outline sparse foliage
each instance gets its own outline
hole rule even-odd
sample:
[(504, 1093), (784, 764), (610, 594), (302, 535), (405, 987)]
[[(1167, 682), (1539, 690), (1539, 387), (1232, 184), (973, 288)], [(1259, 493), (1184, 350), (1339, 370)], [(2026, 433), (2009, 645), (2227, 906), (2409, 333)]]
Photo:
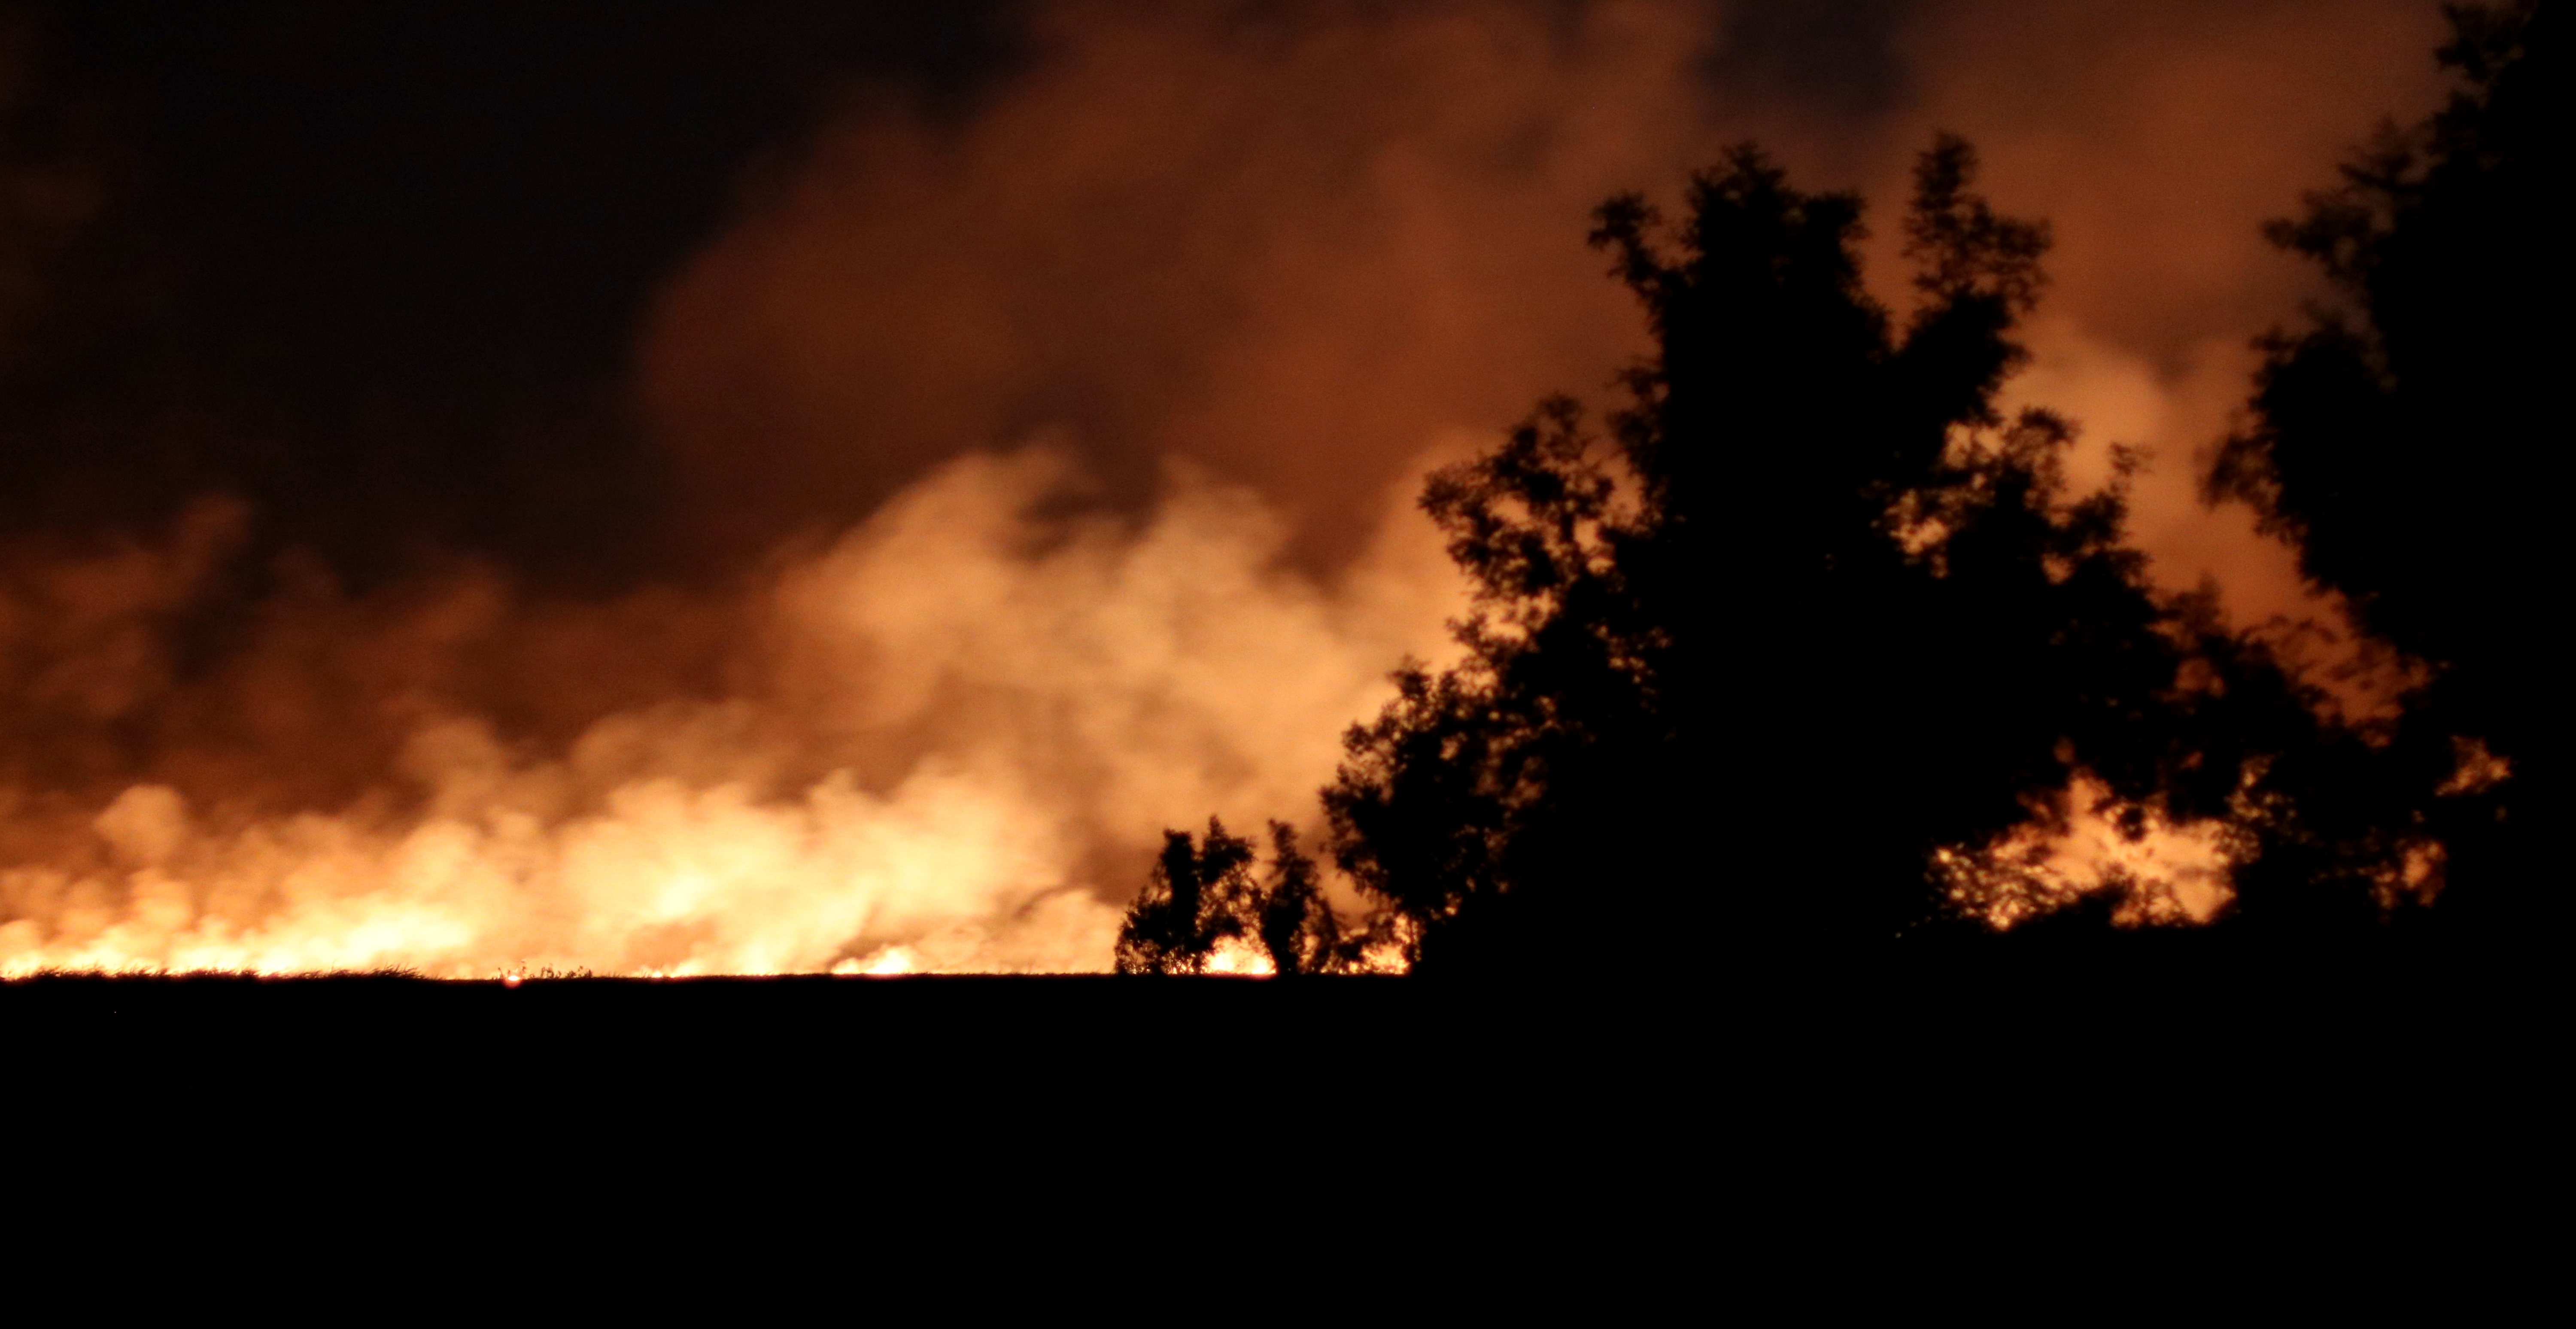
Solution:
[(1213, 817), (1203, 838), (1171, 830), (1146, 888), (1129, 909), (1117, 943), (1114, 961), (1118, 972), (1132, 974), (1203, 974), (1224, 943), (1237, 940), (1256, 947), (1277, 976), (1330, 972), (1345, 964), (1345, 945), (1311, 857), (1300, 851), (1294, 830), (1283, 823), (1271, 822), (1271, 858), (1258, 875), (1254, 844), (1229, 832)]

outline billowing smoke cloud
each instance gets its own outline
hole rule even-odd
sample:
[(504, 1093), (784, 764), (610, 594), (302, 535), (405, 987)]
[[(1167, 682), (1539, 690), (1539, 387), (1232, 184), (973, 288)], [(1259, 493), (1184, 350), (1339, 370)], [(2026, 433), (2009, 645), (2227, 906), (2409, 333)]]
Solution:
[[(631, 398), (706, 562), (748, 574), (579, 601), (532, 597), (507, 568), (461, 562), (442, 575), (351, 591), (315, 557), (257, 552), (258, 508), (214, 495), (153, 531), (31, 533), (0, 555), (0, 966), (411, 966), (451, 974), (530, 964), (651, 972), (1096, 968), (1162, 827), (1311, 816), (1342, 725), (1372, 712), (1399, 657), (1436, 653), (1459, 589), (1409, 496), (1425, 463), (1473, 447), (1553, 390), (1593, 395), (1646, 344), (1630, 303), (1581, 244), (1591, 206), (1620, 188), (1665, 193), (1729, 141), (1760, 137), (1811, 187), (1861, 186), (1879, 206), (1877, 283), (1901, 299), (1890, 224), (1912, 153), (1941, 125), (1978, 141), (1999, 203), (2056, 222), (2058, 279), (2018, 394), (2077, 416), (2097, 465), (2112, 441), (2153, 448), (2136, 524), (2160, 578), (2180, 589), (2216, 576), (2240, 621), (2335, 615), (2298, 585), (2285, 551), (2191, 500), (2195, 462), (2243, 394), (2247, 339), (2311, 292), (2256, 234), (2376, 118), (2429, 102), (2434, 15), (2411, 3), (2059, 5), (1919, 5), (1888, 31), (1900, 85), (1869, 104), (1751, 94), (1723, 80), (1724, 14), (1687, 5), (1287, 7), (1224, 18), (1066, 4), (1037, 12), (1030, 63), (960, 117), (864, 98), (743, 198), (735, 219), (666, 283), (639, 338)], [(2194, 916), (2224, 895), (2198, 849), (2175, 859)], [(2073, 849), (2050, 860), (2065, 881), (2130, 848)]]
[(829, 521), (887, 495), (960, 445), (1039, 426), (1064, 428), (1096, 474), (1131, 494), (1171, 455), (1190, 456), (1257, 485), (1295, 515), (1300, 543), (1328, 557), (1348, 553), (1374, 496), (1439, 429), (1506, 425), (1552, 387), (1593, 392), (1645, 344), (1633, 306), (1581, 244), (1591, 209), (1619, 188), (1672, 185), (1717, 144), (1695, 73), (1713, 36), (1690, 7), (1605, 5), (1559, 19), (1536, 7), (1485, 4), (1366, 19), (1337, 7), (1290, 7), (1296, 20), (1261, 22), (1189, 6), (1148, 18), (1132, 8), (1065, 6), (1039, 16), (1036, 67), (984, 113), (957, 127), (892, 110), (864, 111), (826, 134), (794, 176), (754, 199), (742, 224), (700, 256), (670, 289), (644, 345), (642, 392), (715, 534), (774, 531), (782, 521)]
[[(737, 603), (693, 608), (724, 623), (714, 695), (676, 693), (602, 716), (557, 749), (517, 741), (452, 677), (484, 653), (543, 649), (549, 615), (485, 579), (461, 578), (402, 605), (286, 608), (229, 674), (192, 687), (173, 683), (167, 621), (207, 579), (237, 512), (210, 508), (159, 542), (19, 571), (0, 612), (11, 690), (41, 716), (75, 715), (105, 742), (125, 719), (180, 725), (239, 708), (263, 731), (237, 747), (189, 734), (155, 772), (104, 802), (6, 785), (12, 867), (0, 871), (0, 965), (294, 969), (401, 965), (468, 974), (521, 964), (674, 973), (910, 967), (1068, 970), (1101, 966), (1117, 919), (1109, 900), (1139, 878), (1156, 829), (1220, 812), (1241, 822), (1310, 804), (1336, 757), (1336, 723), (1383, 702), (1387, 661), (1430, 639), (1454, 604), (1431, 533), (1393, 503), (1381, 538), (1327, 586), (1281, 567), (1285, 527), (1256, 494), (1177, 468), (1144, 524), (1057, 511), (1081, 479), (1064, 453), (1037, 447), (961, 458), (934, 471), (824, 551), (766, 573)], [(334, 757), (325, 729), (400, 740), (353, 798), (291, 815), (219, 773), (231, 762)], [(603, 642), (650, 652), (658, 612), (596, 624)], [(577, 693), (589, 680), (577, 672), (523, 685)], [(578, 670), (603, 656), (571, 649), (559, 662)]]

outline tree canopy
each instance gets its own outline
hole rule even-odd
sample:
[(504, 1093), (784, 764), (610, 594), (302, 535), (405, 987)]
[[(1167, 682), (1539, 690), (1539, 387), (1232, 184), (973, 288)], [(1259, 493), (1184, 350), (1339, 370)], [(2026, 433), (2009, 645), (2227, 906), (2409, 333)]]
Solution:
[(2500, 8), (2452, 7), (2453, 38), (2439, 54), (2460, 82), (2442, 110), (2411, 129), (2390, 128), (2343, 167), (2340, 187), (2309, 196), (2303, 216), (2271, 227), (2275, 242), (2317, 264), (2335, 292), (2301, 327), (2267, 337), (2247, 428), (2228, 441), (2208, 479), (2212, 497), (2250, 502), (2271, 528), (2297, 543), (2306, 575), (2345, 596), (2361, 626), (2423, 664), (2429, 676), (2383, 744), (2304, 797), (2303, 861), (2384, 859), (2394, 839), (2439, 849), (2447, 899), (2441, 912), (2456, 924), (2493, 931), (2562, 912), (2565, 873), (2542, 840), (2565, 800), (2566, 731), (2552, 612), (2566, 586), (2561, 479), (2566, 428), (2549, 395), (2568, 286), (2557, 200), (2569, 195), (2557, 10), (2530, 2)]
[[(2158, 595), (2123, 536), (2128, 454), (2107, 489), (2077, 495), (2064, 475), (2075, 426), (2042, 410), (2003, 415), (1998, 390), (2027, 357), (2015, 330), (2044, 292), (2045, 226), (1997, 214), (1974, 190), (1974, 151), (1946, 135), (1921, 156), (1903, 225), (1911, 307), (1886, 308), (1861, 283), (1862, 200), (1801, 191), (1751, 146), (1694, 179), (1675, 223), (1634, 195), (1604, 204), (1591, 239), (1642, 304), (1657, 351), (1625, 375), (1626, 402), (1597, 424), (1572, 400), (1546, 401), (1492, 452), (1434, 475), (1422, 501), (1475, 590), (1457, 667), (1400, 670), (1396, 701), (1347, 734), (1340, 775), (1324, 793), (1331, 857), (1373, 908), (1346, 928), (1321, 903), (1316, 865), (1276, 826), (1267, 886), (1252, 876), (1253, 849), (1212, 822), (1204, 841), (1176, 832), (1120, 942), (1122, 970), (1194, 973), (1224, 940), (1254, 936), (1281, 972), (1352, 968), (1377, 955), (1424, 973), (1669, 966), (1730, 948), (1863, 943), (2057, 908), (2002, 846), (2013, 828), (2098, 812), (2133, 838), (2160, 824), (2216, 828), (2234, 865), (2234, 928), (2316, 936), (2413, 916), (2467, 861), (2484, 880), (2527, 886), (2537, 862), (2482, 753), (2503, 759), (2527, 801), (2559, 753), (2536, 601), (2548, 573), (2538, 327), (2540, 225), (2551, 18), (2532, 5), (2453, 13), (2463, 91), (2425, 127), (2388, 137), (2275, 238), (2324, 264), (2346, 304), (2271, 340), (2246, 431), (2220, 450), (2209, 495), (2251, 501), (2375, 633), (2435, 671), (2398, 725), (2355, 725), (2333, 718), (2319, 689), (2217, 615), (2215, 593)], [(2060, 916), (2090, 923), (2174, 923), (2182, 911), (2154, 882), (2117, 879)]]

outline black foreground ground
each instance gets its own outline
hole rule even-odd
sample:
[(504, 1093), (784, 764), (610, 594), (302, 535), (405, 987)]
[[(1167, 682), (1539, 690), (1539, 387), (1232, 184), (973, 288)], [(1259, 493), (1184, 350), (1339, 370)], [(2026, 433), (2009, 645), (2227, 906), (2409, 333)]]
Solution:
[(1496, 982), (1377, 978), (1312, 979), (926, 976), (643, 979), (590, 977), (452, 981), (381, 972), (288, 977), (44, 975), (0, 982), (0, 1035), (16, 1046), (103, 1050), (119, 1046), (367, 1057), (450, 1049), (513, 1049), (563, 1056), (747, 1056), (760, 1049), (833, 1047), (880, 1058), (925, 1057), (977, 1062), (1205, 1058), (1246, 1062), (1381, 1058), (1390, 1064), (1474, 1048), (1513, 1054), (1826, 1039), (1928, 1049), (1964, 1043), (2039, 1051), (2082, 1044), (2154, 1044), (2216, 1037), (2254, 1047), (2397, 1046), (2555, 1023), (2571, 980), (2566, 966), (2536, 953), (2389, 943), (2286, 949), (2183, 936), (2046, 948), (1974, 943), (1892, 948), (1874, 955), (1813, 952), (1712, 957), (1706, 972), (1685, 977), (1567, 972)]
[(1947, 947), (1896, 954), (1745, 957), (1687, 980), (1550, 976), (1512, 983), (1060, 977), (599, 979), (447, 982), (378, 974), (289, 978), (48, 976), (0, 983), (1, 1111), (58, 1159), (125, 1158), (157, 1185), (200, 1173), (257, 1189), (275, 1158), (318, 1170), (329, 1186), (446, 1193), (473, 1188), (613, 1194), (636, 1185), (755, 1184), (917, 1202), (1021, 1187), (1074, 1200), (1241, 1185), (1356, 1203), (1444, 1188), (1501, 1202), (1536, 1187), (1639, 1186), (1693, 1196), (1745, 1170), (1792, 1176), (1813, 1204), (1843, 1193), (1816, 1181), (2011, 1157), (2059, 1169), (2080, 1190), (2106, 1158), (2158, 1157), (2189, 1179), (2260, 1140), (2286, 1139), (2315, 1175), (2378, 1186), (2389, 1168), (2347, 1165), (2401, 1136), (2427, 1177), (2512, 1172), (2563, 1057), (2564, 966), (2398, 945), (2281, 952), (2154, 940), (2079, 948)]

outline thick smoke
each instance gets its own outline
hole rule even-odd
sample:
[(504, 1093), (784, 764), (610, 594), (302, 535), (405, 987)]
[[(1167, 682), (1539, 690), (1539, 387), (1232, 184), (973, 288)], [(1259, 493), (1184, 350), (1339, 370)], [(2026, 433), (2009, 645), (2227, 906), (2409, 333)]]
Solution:
[[(490, 579), (462, 578), (403, 605), (282, 608), (232, 673), (193, 686), (174, 683), (167, 628), (216, 565), (238, 512), (209, 508), (158, 542), (20, 570), (0, 605), (9, 687), (41, 721), (73, 712), (106, 741), (124, 720), (183, 727), (231, 711), (260, 731), (238, 745), (187, 731), (154, 772), (103, 801), (49, 791), (22, 771), (6, 790), (11, 867), (0, 873), (7, 966), (313, 968), (401, 965), (460, 975), (519, 965), (674, 973), (876, 968), (1083, 970), (1104, 964), (1117, 913), (1105, 899), (1138, 878), (1155, 830), (1219, 811), (1240, 821), (1306, 805), (1333, 765), (1337, 722), (1381, 702), (1387, 662), (1434, 636), (1448, 611), (1437, 543), (1396, 503), (1382, 539), (1326, 586), (1281, 567), (1285, 528), (1258, 496), (1176, 466), (1148, 522), (1052, 512), (1081, 481), (1064, 453), (1036, 447), (948, 462), (826, 549), (767, 573), (734, 604), (654, 607), (721, 619), (720, 692), (668, 695), (600, 717), (561, 747), (536, 747), (461, 703), (475, 655), (496, 651), (533, 665), (548, 639), (543, 606), (518, 606)], [(336, 758), (328, 732), (399, 740), (354, 798), (281, 816), (258, 792), (256, 761)], [(656, 645), (658, 613), (596, 624), (601, 646), (557, 657), (571, 671)], [(250, 785), (222, 778), (233, 761), (252, 762)], [(580, 672), (533, 685), (579, 691)]]
[(1695, 73), (1712, 37), (1690, 8), (1608, 5), (1560, 20), (1533, 7), (1485, 4), (1372, 20), (1322, 6), (1293, 8), (1297, 21), (1222, 20), (1213, 6), (1147, 18), (1133, 8), (1065, 7), (1039, 16), (1034, 69), (962, 127), (893, 110), (861, 111), (823, 136), (800, 171), (754, 198), (740, 224), (701, 254), (669, 289), (643, 347), (643, 396), (716, 539), (861, 511), (966, 443), (1061, 427), (1093, 470), (1125, 494), (1151, 482), (1164, 456), (1189, 456), (1258, 486), (1293, 514), (1302, 551), (1327, 560), (1349, 553), (1381, 488), (1441, 429), (1500, 427), (1552, 388), (1592, 393), (1646, 343), (1632, 305), (1581, 245), (1592, 207), (1619, 188), (1671, 185), (1718, 144)]
[[(316, 557), (255, 554), (258, 508), (212, 494), (160, 529), (27, 533), (0, 557), (0, 966), (412, 967), (468, 975), (526, 964), (647, 972), (1095, 968), (1163, 827), (1312, 815), (1343, 725), (1374, 710), (1400, 657), (1437, 654), (1459, 587), (1409, 497), (1425, 464), (1477, 445), (1551, 391), (1593, 396), (1646, 344), (1633, 307), (1581, 243), (1592, 204), (1632, 186), (1663, 194), (1731, 141), (1758, 136), (1808, 185), (1863, 187), (1880, 208), (1874, 282), (1901, 303), (1891, 218), (1911, 156), (1939, 125), (1977, 140), (1998, 202), (2055, 221), (2057, 279), (2016, 394), (2078, 417), (2096, 468), (2116, 441), (2153, 450), (2136, 495), (2138, 536), (2174, 589), (2216, 579), (2239, 622), (2340, 619), (2299, 585), (2285, 550), (2191, 500), (2196, 463), (2243, 395), (2247, 339), (2313, 292), (2256, 234), (2376, 118), (2429, 103), (2435, 15), (2415, 4), (1920, 5), (1889, 33), (1897, 84), (1864, 106), (1727, 83), (1723, 13), (1684, 5), (1288, 7), (1224, 19), (1072, 5), (1039, 11), (1030, 61), (961, 118), (865, 97), (743, 197), (736, 218), (666, 283), (639, 338), (631, 397), (708, 565), (754, 568), (729, 580), (579, 601), (531, 598), (508, 568), (460, 562), (441, 575), (351, 591)], [(2163, 868), (2120, 845), (2057, 847), (2048, 871), (2175, 875), (2193, 915), (2225, 897), (2204, 847), (2185, 841)]]

